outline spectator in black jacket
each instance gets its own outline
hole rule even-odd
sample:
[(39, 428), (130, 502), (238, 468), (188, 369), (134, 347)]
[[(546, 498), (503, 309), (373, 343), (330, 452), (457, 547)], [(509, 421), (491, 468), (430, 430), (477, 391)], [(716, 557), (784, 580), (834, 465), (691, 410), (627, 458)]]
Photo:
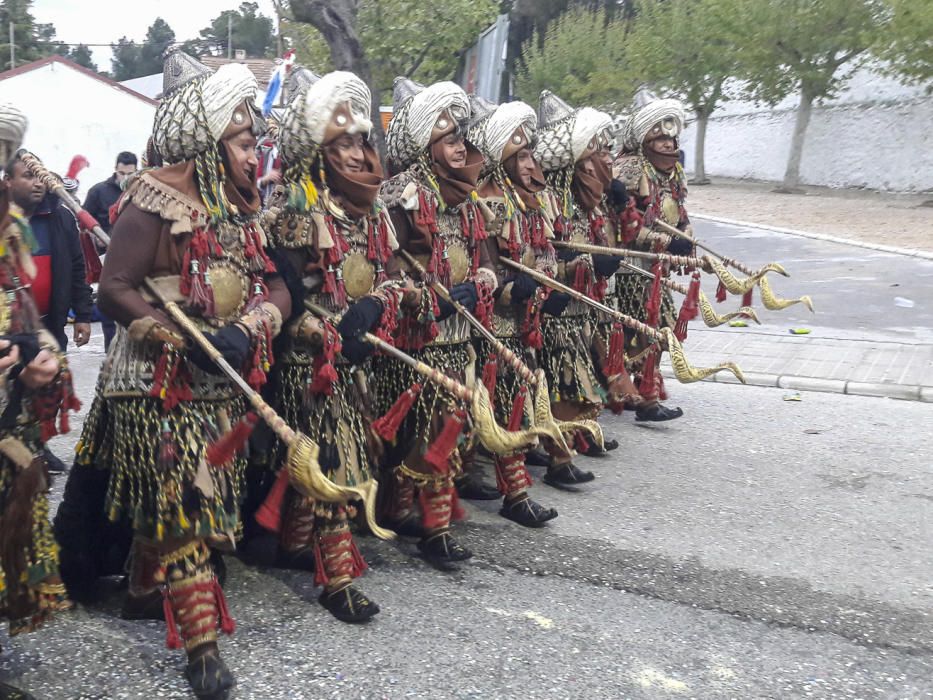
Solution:
[[(113, 175), (106, 180), (96, 184), (90, 189), (85, 200), (84, 207), (98, 222), (105, 232), (109, 233), (111, 228), (109, 213), (111, 208), (117, 201), (121, 195), (127, 179), (137, 170), (137, 156), (131, 152), (125, 151), (118, 154)], [(105, 349), (109, 348), (110, 343), (115, 333), (115, 322), (104, 315), (98, 309), (97, 314), (101, 322), (105, 343)]]
[(95, 218), (105, 232), (109, 234), (110, 230), (109, 210), (122, 194), (124, 184), (129, 176), (137, 171), (137, 156), (131, 152), (125, 151), (118, 154), (113, 175), (107, 179), (92, 186), (88, 193), (83, 207)]
[(33, 293), (44, 323), (64, 350), (68, 344), (65, 329), (70, 308), (74, 312), (74, 343), (79, 346), (86, 344), (90, 337), (90, 326), (92, 311), (92, 290), (85, 280), (85, 263), (79, 240), (78, 224), (73, 214), (34, 175), (17, 156), (6, 171), (11, 197), (28, 219), (37, 243), (33, 256), (38, 271), (33, 282)]

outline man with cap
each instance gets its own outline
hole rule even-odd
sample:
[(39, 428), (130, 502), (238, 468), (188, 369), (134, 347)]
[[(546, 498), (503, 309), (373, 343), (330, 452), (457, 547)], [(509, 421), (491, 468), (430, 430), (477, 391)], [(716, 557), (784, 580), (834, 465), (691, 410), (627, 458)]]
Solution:
[[(340, 485), (356, 486), (373, 479), (380, 447), (371, 430), (365, 372), (373, 348), (359, 337), (361, 333), (387, 326), (402, 297), (398, 265), (393, 254), (398, 245), (389, 215), (377, 194), (383, 180), (381, 163), (369, 141), (371, 97), (368, 87), (355, 74), (339, 71), (319, 77), (304, 68), (293, 68), (289, 80), (302, 85), (289, 90), (293, 97), (282, 120), (278, 138), (284, 166), (282, 183), (273, 191), (264, 216), (271, 240), (296, 283), (298, 299), (279, 346), (276, 401), (285, 420), (320, 445), (319, 461), (326, 476)], [(346, 505), (316, 502), (290, 489), (284, 503), (279, 543), (281, 565), (315, 570), (315, 581), (324, 588), (319, 600), (338, 620), (361, 623), (380, 611), (352, 582), (367, 568), (351, 535)], [(272, 464), (280, 466), (286, 456), (273, 454)], [(324, 312), (305, 309), (304, 301), (311, 302)]]
[[(519, 357), (526, 357), (526, 347), (533, 352), (541, 346), (541, 306), (547, 303), (547, 294), (533, 279), (523, 273), (516, 273), (498, 262), (503, 256), (552, 276), (556, 274), (556, 254), (551, 242), (553, 235), (551, 217), (542, 194), (547, 185), (532, 151), (538, 120), (533, 109), (525, 103), (517, 101), (497, 106), (471, 95), (472, 117), (468, 137), (486, 157), (486, 174), (478, 190), (479, 202), (487, 211), (488, 248), (499, 278), (492, 328), (498, 339)], [(557, 516), (557, 510), (539, 505), (527, 494), (532, 482), (525, 464), (525, 453), (512, 456), (494, 456), (497, 483), (504, 500), (500, 515), (528, 527), (539, 527)], [(490, 343), (478, 342), (484, 380), (493, 386), (497, 419), (512, 430), (527, 422), (524, 407), (532, 402), (531, 388), (520, 375), (496, 354)]]
[(259, 224), (255, 147), (262, 125), (253, 101), (257, 91), (256, 80), (244, 64), (227, 64), (214, 73), (182, 52), (171, 53), (166, 60), (164, 96), (156, 113), (152, 143), (167, 166), (143, 173), (128, 186), (120, 206), (99, 287), (100, 308), (120, 324), (77, 450), (78, 463), (111, 469), (106, 508), (111, 520), (126, 514), (135, 530), (128, 595), (123, 615), (146, 618), (165, 610), (169, 648), (185, 647), (188, 659), (185, 675), (197, 697), (226, 698), (235, 682), (217, 650), (218, 629), (229, 634), (235, 628), (210, 562), (209, 547), (230, 548), (239, 529), (240, 490), (245, 460), (236, 454), (219, 466), (206, 460), (206, 447), (246, 414), (246, 401), (200, 347), (189, 345), (158, 300), (159, 295), (177, 302), (223, 356), (255, 389), (263, 384), (272, 361), (271, 343), (292, 308), (288, 290), (265, 251), (265, 236)]
[[(397, 78), (394, 92), (395, 112), (387, 134), (388, 159), (397, 174), (383, 185), (382, 196), (390, 211), (401, 248), (422, 261), (427, 283), (438, 281), (451, 292), (451, 297), (488, 323), (497, 280), (488, 255), (483, 215), (473, 198), (484, 158), (463, 136), (469, 113), (469, 102), (463, 90), (452, 82), (438, 82), (426, 88), (403, 78)], [(386, 455), (391, 474), (386, 523), (400, 533), (420, 536), (419, 547), (428, 560), (442, 566), (470, 558), (473, 554), (451, 536), (450, 522), (461, 515), (453, 480), (461, 471), (466, 441), (460, 435), (467, 422), (465, 407), (434, 385), (424, 385), (399, 431), (399, 438)], [(396, 332), (396, 343), (419, 359), (463, 383), (476, 364), (469, 323), (425, 283)], [(383, 411), (420, 381), (411, 368), (389, 357), (377, 356), (373, 359), (374, 390)], [(413, 508), (416, 495), (422, 510), (420, 523)]]
[[(67, 429), (67, 412), (80, 407), (73, 392), (66, 361), (53, 335), (43, 327), (31, 287), (37, 269), (30, 254), (36, 244), (26, 218), (11, 200), (8, 179), (0, 181), (0, 373), (0, 618), (8, 622), (10, 637), (36, 629), (56, 612), (71, 608), (59, 572), (58, 551), (48, 518), (50, 481), (43, 451), (45, 440)], [(0, 163), (8, 163), (21, 143), (26, 127), (26, 116), (10, 104), (0, 103)], [(32, 696), (0, 682), (0, 698), (29, 700)]]

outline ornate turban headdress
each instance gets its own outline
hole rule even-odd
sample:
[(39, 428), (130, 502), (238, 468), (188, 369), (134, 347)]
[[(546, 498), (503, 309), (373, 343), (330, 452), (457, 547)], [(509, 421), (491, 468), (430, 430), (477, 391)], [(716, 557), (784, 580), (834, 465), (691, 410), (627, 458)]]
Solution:
[(0, 169), (4, 168), (21, 145), (28, 123), (24, 113), (12, 104), (5, 102), (0, 102)]
[(459, 128), (464, 128), (470, 116), (470, 105), (466, 93), (454, 82), (444, 81), (425, 87), (406, 78), (396, 78), (393, 97), (394, 113), (387, 134), (387, 155), (397, 169), (405, 169), (415, 162), (426, 150), (437, 139)]

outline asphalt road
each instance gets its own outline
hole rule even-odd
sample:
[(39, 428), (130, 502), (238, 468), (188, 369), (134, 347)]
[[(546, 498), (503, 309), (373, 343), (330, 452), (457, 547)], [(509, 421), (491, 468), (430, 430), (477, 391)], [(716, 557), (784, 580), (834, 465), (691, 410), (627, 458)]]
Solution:
[[(786, 297), (811, 296), (817, 310), (815, 316), (799, 305), (780, 312), (761, 311), (761, 319), (765, 328), (771, 325), (784, 329), (796, 324), (823, 329), (844, 336), (912, 342), (933, 342), (933, 261), (789, 235), (761, 229), (718, 224), (697, 218), (694, 223), (696, 235), (719, 253), (744, 262), (753, 268), (775, 261), (782, 263), (792, 275), (788, 280), (772, 274), (769, 278), (776, 294)], [(716, 285), (707, 280), (705, 290), (712, 300)], [(742, 220), (741, 212), (735, 212), (734, 218)]]
[[(471, 519), (458, 530), (478, 556), (455, 573), (438, 573), (418, 558), (413, 542), (385, 543), (364, 537), (361, 548), (371, 566), (361, 585), (384, 609), (371, 623), (356, 628), (336, 622), (319, 606), (309, 574), (251, 569), (231, 559), (228, 596), (239, 630), (222, 646), (239, 679), (238, 698), (914, 698), (933, 697), (933, 563), (928, 553), (933, 529), (933, 478), (928, 469), (933, 410), (927, 404), (824, 394), (805, 394), (800, 402), (784, 402), (781, 390), (705, 384), (672, 388), (672, 403), (684, 406), (688, 417), (661, 428), (636, 427), (630, 415), (604, 419), (605, 430), (623, 443), (609, 458), (579, 460), (599, 477), (575, 494), (535, 485), (534, 497), (559, 509), (560, 517), (544, 530), (528, 531), (499, 518), (492, 503), (470, 508)], [(0, 674), (30, 688), (40, 699), (184, 698), (183, 656), (165, 649), (162, 625), (121, 621), (116, 600), (63, 616), (38, 633), (1, 641)], [(99, 353), (89, 349), (76, 354), (73, 363), (87, 393)]]

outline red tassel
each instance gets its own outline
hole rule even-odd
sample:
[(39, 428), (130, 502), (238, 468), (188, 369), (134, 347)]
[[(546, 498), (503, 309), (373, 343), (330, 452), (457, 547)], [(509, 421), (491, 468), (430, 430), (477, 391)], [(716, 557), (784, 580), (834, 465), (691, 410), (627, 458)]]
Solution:
[(587, 451), (589, 449), (589, 445), (586, 439), (579, 430), (574, 432), (574, 437), (575, 447), (577, 451), (582, 453)]
[(513, 401), (512, 407), (508, 424), (508, 430), (513, 432), (520, 429), (524, 418), (524, 410), (527, 394), (527, 387), (522, 386), (517, 393)]
[(667, 400), (668, 396), (663, 376), (660, 372), (656, 372), (656, 379), (658, 390), (658, 397), (661, 401)]
[(424, 457), (425, 461), (433, 467), (438, 473), (443, 474), (448, 472), (450, 467), (449, 460), (451, 454), (456, 447), (458, 438), (465, 424), (465, 416), (462, 411), (458, 411), (448, 416), (440, 433), (427, 451)]
[(742, 303), (743, 306), (752, 306), (753, 302), (754, 287), (745, 292), (743, 296)]
[(584, 263), (577, 263), (575, 270), (575, 275), (573, 287), (577, 291), (589, 295), (591, 278), (590, 271)]
[(269, 493), (255, 515), (256, 522), (265, 529), (276, 534), (281, 530), (283, 504), (289, 484), (288, 468), (281, 468)]
[(639, 388), (639, 392), (645, 399), (654, 399), (657, 395), (656, 369), (657, 355), (657, 351), (650, 351), (647, 356), (642, 369), (642, 376)]
[(699, 311), (698, 305), (700, 286), (700, 274), (694, 271), (688, 291), (681, 308), (675, 326), (674, 333), (678, 340), (682, 341), (686, 339), (688, 330), (688, 322), (697, 318)]
[(482, 373), (482, 381), (490, 397), (492, 404), (494, 405), (495, 388), (497, 380), (497, 371), (498, 365), (495, 354), (490, 354), (489, 358), (484, 365)]
[(167, 586), (163, 590), (163, 612), (167, 628), (166, 643), (167, 649), (181, 649), (182, 643), (178, 630), (171, 603), (169, 590)]
[(388, 442), (395, 442), (399, 428), (420, 394), (422, 387), (419, 383), (414, 383), (406, 391), (402, 393), (390, 409), (381, 417), (372, 423), (372, 428), (380, 438)]
[(717, 302), (724, 302), (727, 298), (727, 291), (725, 286), (721, 280), (717, 287), (716, 295), (715, 297)]
[(660, 319), (661, 295), (661, 277), (663, 273), (662, 264), (660, 260), (654, 265), (652, 270), (654, 277), (649, 296), (645, 303), (646, 319), (647, 325), (654, 327), (658, 326)]
[(102, 265), (93, 240), (91, 235), (86, 229), (82, 229), (79, 234), (79, 241), (85, 263), (85, 279), (88, 284), (93, 284), (99, 282), (102, 269)]
[(235, 630), (235, 622), (230, 614), (223, 590), (215, 577), (213, 580), (213, 591), (219, 612), (220, 620), (220, 626), (221, 632), (227, 635), (231, 635)]
[(451, 521), (462, 521), (466, 519), (466, 513), (460, 501), (459, 496), (455, 488), (450, 487), (451, 496)]
[(249, 411), (237, 423), (233, 428), (208, 447), (206, 453), (206, 460), (211, 466), (219, 467), (229, 462), (242, 450), (258, 421), (258, 417), (253, 411)]
[(173, 435), (168, 419), (163, 419), (157, 463), (159, 470), (166, 474), (176, 462), (177, 457), (177, 453)]
[(623, 326), (619, 323), (614, 323), (610, 336), (606, 365), (604, 372), (607, 378), (616, 375), (624, 373), (626, 371), (624, 359), (625, 359), (624, 353), (625, 339)]

